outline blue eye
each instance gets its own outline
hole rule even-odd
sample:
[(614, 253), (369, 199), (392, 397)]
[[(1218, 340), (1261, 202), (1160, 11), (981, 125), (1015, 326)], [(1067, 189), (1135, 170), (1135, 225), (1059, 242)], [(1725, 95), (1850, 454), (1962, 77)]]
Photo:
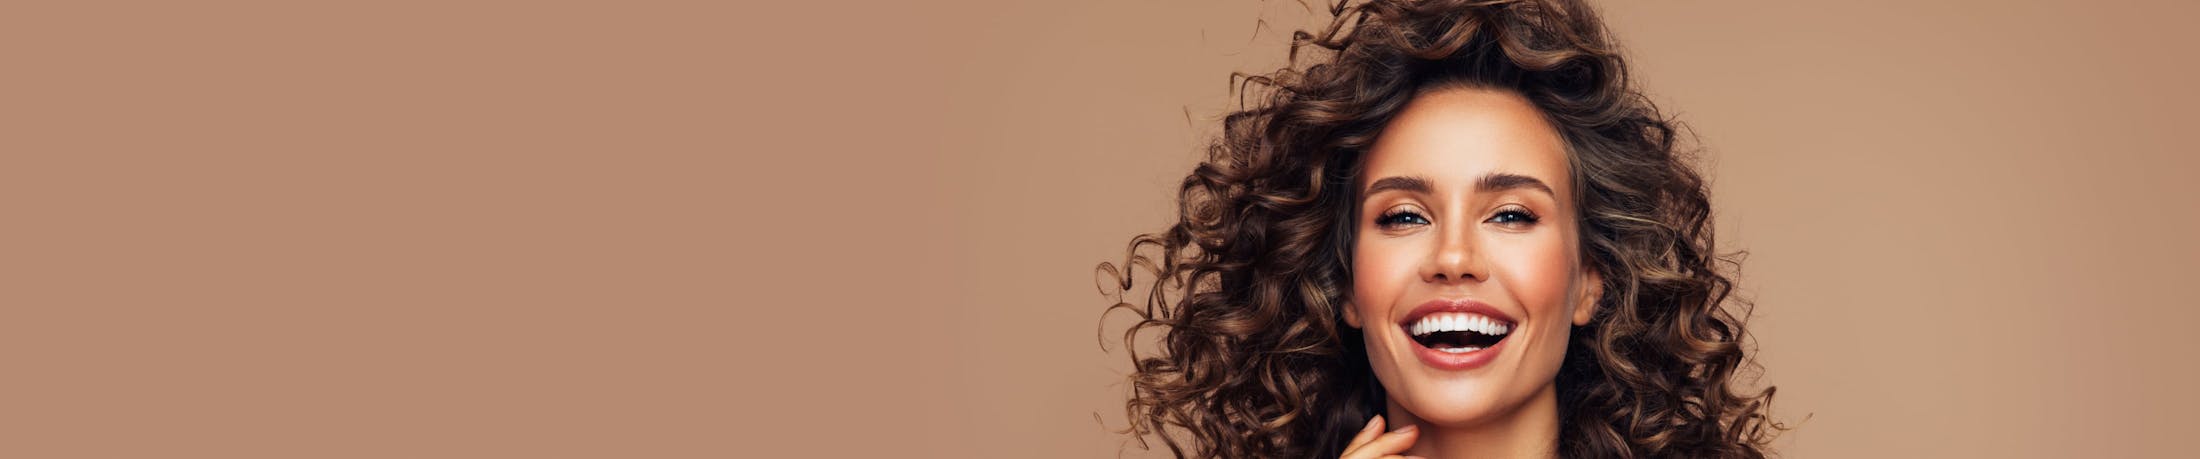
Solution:
[(1387, 212), (1376, 219), (1375, 223), (1378, 227), (1385, 228), (1391, 228), (1399, 225), (1406, 224), (1424, 225), (1429, 224), (1428, 220), (1420, 214), (1410, 210), (1402, 209)]
[(1536, 223), (1539, 219), (1533, 214), (1528, 212), (1524, 209), (1508, 209), (1499, 212), (1487, 221), (1491, 223), (1518, 225), (1526, 225)]

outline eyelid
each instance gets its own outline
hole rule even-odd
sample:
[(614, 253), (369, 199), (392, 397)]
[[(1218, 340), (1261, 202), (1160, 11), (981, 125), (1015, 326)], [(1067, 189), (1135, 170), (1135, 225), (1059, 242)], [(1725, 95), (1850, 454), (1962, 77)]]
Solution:
[(1402, 203), (1386, 208), (1377, 214), (1380, 215), (1389, 215), (1406, 211), (1418, 211), (1419, 206), (1408, 203)]

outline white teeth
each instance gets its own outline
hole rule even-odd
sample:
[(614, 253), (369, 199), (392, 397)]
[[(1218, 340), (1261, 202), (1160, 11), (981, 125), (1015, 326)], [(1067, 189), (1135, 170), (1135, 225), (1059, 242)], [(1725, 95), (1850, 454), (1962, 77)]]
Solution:
[(1487, 335), (1505, 335), (1509, 330), (1509, 326), (1499, 321), (1485, 317), (1478, 317), (1476, 327), (1472, 330)]
[(1469, 347), (1453, 348), (1441, 348), (1436, 350), (1448, 353), (1466, 353), (1481, 350), (1481, 347), (1467, 346)]
[(1417, 336), (1449, 331), (1470, 331), (1487, 335), (1504, 335), (1509, 333), (1511, 326), (1498, 320), (1484, 316), (1464, 313), (1440, 313), (1427, 316), (1406, 327), (1410, 335)]

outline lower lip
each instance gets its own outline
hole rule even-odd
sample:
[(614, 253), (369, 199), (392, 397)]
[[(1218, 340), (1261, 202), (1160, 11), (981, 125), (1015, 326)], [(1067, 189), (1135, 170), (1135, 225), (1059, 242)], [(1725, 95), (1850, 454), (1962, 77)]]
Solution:
[(1428, 366), (1447, 371), (1464, 371), (1481, 367), (1493, 361), (1506, 343), (1510, 341), (1510, 335), (1489, 347), (1469, 352), (1459, 353), (1447, 352), (1427, 347), (1409, 339), (1407, 341), (1418, 358)]

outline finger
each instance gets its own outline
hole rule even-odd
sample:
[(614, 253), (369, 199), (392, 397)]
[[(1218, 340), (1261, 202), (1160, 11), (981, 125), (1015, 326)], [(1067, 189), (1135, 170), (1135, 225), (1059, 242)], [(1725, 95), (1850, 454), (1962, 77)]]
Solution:
[(1417, 438), (1418, 430), (1417, 426), (1409, 425), (1397, 430), (1383, 434), (1357, 448), (1348, 450), (1342, 457), (1356, 459), (1369, 459), (1400, 454), (1409, 449)]
[(1383, 432), (1385, 421), (1381, 415), (1375, 415), (1368, 423), (1348, 444), (1346, 448), (1347, 453), (1373, 440)]

